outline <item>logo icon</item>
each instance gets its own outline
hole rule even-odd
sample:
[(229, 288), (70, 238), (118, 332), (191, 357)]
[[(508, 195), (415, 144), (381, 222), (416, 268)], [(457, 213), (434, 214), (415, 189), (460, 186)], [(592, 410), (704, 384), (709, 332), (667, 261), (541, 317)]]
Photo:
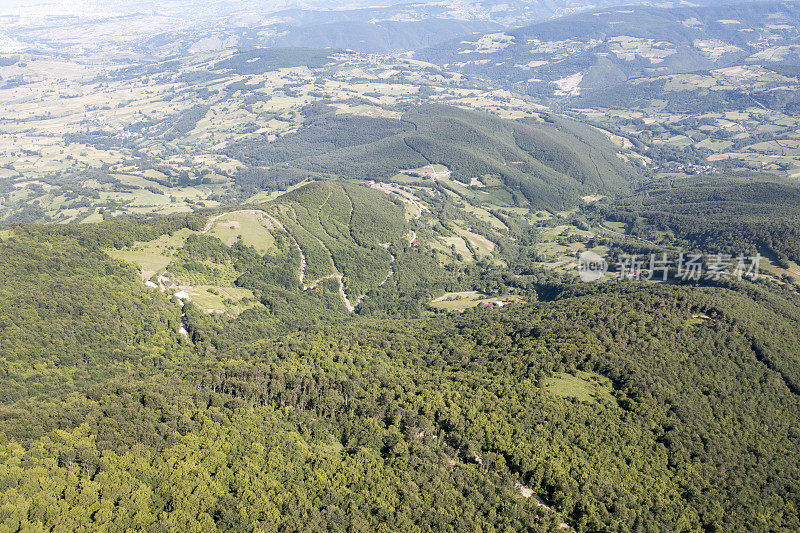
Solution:
[(603, 280), (606, 272), (608, 271), (608, 264), (606, 260), (595, 252), (589, 251), (584, 251), (579, 255), (578, 262), (578, 273), (581, 280), (585, 282), (594, 282)]

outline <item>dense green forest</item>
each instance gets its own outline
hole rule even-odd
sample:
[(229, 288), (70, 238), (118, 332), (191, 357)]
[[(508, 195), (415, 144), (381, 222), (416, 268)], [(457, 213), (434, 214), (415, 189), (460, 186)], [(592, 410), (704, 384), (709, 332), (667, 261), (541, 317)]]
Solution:
[(599, 205), (591, 208), (607, 218), (626, 223), (631, 235), (673, 243), (677, 242), (708, 253), (748, 254), (761, 253), (775, 260), (778, 264), (788, 267), (788, 261), (800, 261), (800, 187), (793, 183), (772, 179), (757, 179), (734, 177), (697, 178), (658, 185), (617, 201), (610, 206)]
[(357, 297), (377, 285), (386, 278), (390, 255), (380, 244), (400, 240), (407, 226), (402, 213), (402, 207), (392, 202), (387, 195), (360, 186), (324, 183), (314, 183), (283, 195), (276, 213), (299, 242), (306, 255), (306, 275), (308, 282), (339, 272), (346, 276), (347, 292)]
[[(2, 395), (0, 399), (0, 527), (7, 530), (78, 529), (207, 531), (298, 530), (554, 530), (563, 522), (578, 531), (731, 530), (795, 530), (800, 528), (800, 412), (799, 295), (765, 282), (706, 282), (702, 287), (611, 282), (593, 287), (529, 265), (524, 234), (518, 228), (506, 270), (476, 263), (448, 273), (422, 250), (389, 248), (397, 255), (397, 279), (379, 288), (357, 314), (330, 303), (338, 296), (336, 286), (304, 293), (294, 275), (299, 261), (289, 237), (278, 238), (273, 252), (261, 255), (239, 241), (228, 247), (204, 233), (186, 239), (177, 264), (233, 263), (240, 272), (236, 282), (252, 288), (266, 304), (233, 317), (210, 315), (189, 303), (184, 307), (188, 337), (179, 334), (181, 308), (159, 290), (145, 288), (135, 269), (108, 256), (103, 250), (205, 225), (201, 215), (79, 225), (15, 227), (2, 233)], [(325, 183), (299, 189), (268, 209), (297, 226), (323, 223), (334, 264), (349, 264), (336, 247), (348, 239), (367, 250), (406, 231), (399, 208), (385, 196), (360, 186)], [(516, 289), (529, 302), (504, 309), (472, 309), (454, 317), (421, 309), (413, 289), (452, 286), (460, 282)], [(522, 493), (530, 488), (550, 509)]]
[(74, 238), (55, 236), (42, 240), (20, 232), (0, 241), (1, 284), (0, 293), (0, 359), (3, 386), (0, 395), (4, 403), (41, 395), (48, 395), (149, 368), (157, 368), (164, 359), (180, 359), (188, 354), (175, 335), (181, 318), (178, 308), (159, 293), (150, 293), (134, 282), (135, 270), (112, 261), (98, 248), (81, 246)]

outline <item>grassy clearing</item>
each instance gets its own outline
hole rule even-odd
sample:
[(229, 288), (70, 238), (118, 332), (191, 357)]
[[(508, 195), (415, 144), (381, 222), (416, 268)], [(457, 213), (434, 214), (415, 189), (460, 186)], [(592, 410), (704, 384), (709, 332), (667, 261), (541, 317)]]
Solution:
[(625, 224), (621, 222), (607, 221), (603, 221), (603, 226), (615, 232), (622, 233), (626, 233), (627, 228)]
[[(259, 305), (253, 293), (249, 290), (233, 286), (233, 280), (237, 275), (230, 265), (207, 264), (219, 273), (220, 284), (210, 286), (203, 275), (190, 273), (181, 277), (180, 282), (189, 285), (185, 288), (193, 302), (207, 312), (214, 313), (224, 313), (230, 316), (236, 316), (246, 309)], [(164, 235), (152, 241), (135, 243), (132, 247), (121, 250), (111, 250), (107, 252), (111, 257), (136, 264), (141, 270), (142, 280), (150, 279), (154, 274), (160, 274), (168, 268), (188, 236), (198, 233), (186, 228), (171, 235)]]
[(768, 258), (763, 258), (760, 264), (761, 269), (775, 276), (780, 277), (786, 275), (800, 281), (800, 265), (789, 260), (789, 267), (787, 270), (776, 265)]
[(578, 254), (587, 248), (588, 241), (595, 236), (593, 232), (582, 230), (570, 225), (558, 225), (560, 226), (540, 228), (539, 239), (535, 246), (537, 251), (544, 259), (543, 265), (549, 268), (560, 269), (571, 269), (576, 266), (575, 259)]
[(476, 250), (478, 254), (485, 256), (491, 254), (495, 247), (494, 243), (482, 235), (460, 228), (456, 228), (456, 232), (461, 236), (468, 241), (471, 246)]
[(405, 185), (419, 184), (424, 182), (424, 178), (418, 176), (414, 176), (404, 173), (395, 174), (390, 181)]
[(260, 254), (264, 254), (274, 246), (275, 240), (265, 223), (259, 215), (252, 213), (239, 212), (227, 214), (221, 217), (215, 222), (208, 234), (218, 238), (228, 246), (232, 246), (237, 240), (241, 240), (243, 244), (254, 247)]
[(113, 250), (106, 252), (113, 258), (133, 263), (139, 266), (143, 279), (149, 279), (154, 274), (162, 272), (173, 259), (177, 250), (182, 247), (186, 238), (194, 232), (188, 229), (183, 229), (171, 235), (163, 235), (157, 239), (147, 242), (137, 242), (132, 247), (120, 250)]
[(450, 311), (462, 312), (467, 309), (488, 303), (492, 304), (495, 302), (517, 302), (521, 301), (521, 297), (514, 295), (508, 295), (500, 297), (490, 297), (482, 293), (475, 291), (467, 291), (463, 292), (449, 292), (431, 301), (429, 305), (435, 308)]
[(616, 403), (616, 400), (612, 394), (613, 388), (610, 380), (604, 376), (594, 373), (577, 371), (575, 375), (566, 373), (559, 373), (545, 379), (545, 389), (552, 394), (564, 398), (574, 398), (582, 402), (597, 403), (605, 402)]
[(464, 260), (471, 260), (473, 257), (464, 239), (460, 236), (451, 236), (449, 237), (441, 237), (442, 240), (447, 248), (456, 254), (460, 254)]
[(494, 229), (502, 231), (508, 231), (507, 226), (499, 219), (484, 208), (474, 206), (470, 204), (465, 204), (464, 210), (476, 216), (480, 220), (490, 223)]
[(314, 183), (314, 180), (306, 179), (302, 181), (281, 190), (273, 191), (261, 191), (247, 199), (245, 203), (254, 204), (266, 203), (274, 200), (283, 195), (310, 183)]
[(225, 287), (205, 285), (199, 285), (188, 290), (191, 301), (209, 313), (224, 313), (233, 316), (238, 316), (241, 312), (254, 306), (259, 305), (254, 295), (250, 290), (238, 287)]

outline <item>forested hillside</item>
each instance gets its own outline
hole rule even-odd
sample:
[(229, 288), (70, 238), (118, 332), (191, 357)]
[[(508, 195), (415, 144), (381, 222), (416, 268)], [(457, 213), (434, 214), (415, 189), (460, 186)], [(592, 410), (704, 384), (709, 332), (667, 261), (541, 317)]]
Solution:
[(474, 177), (498, 176), (509, 188), (520, 191), (531, 204), (538, 207), (562, 207), (586, 194), (615, 194), (628, 189), (641, 171), (618, 157), (618, 149), (604, 136), (594, 129), (563, 118), (546, 115), (543, 119), (521, 122), (502, 119), (486, 114), (444, 106), (425, 106), (406, 112), (400, 120), (334, 114), (332, 107), (308, 118), (298, 132), (288, 134), (273, 142), (246, 141), (232, 145), (228, 154), (260, 169), (242, 176), (239, 181), (257, 187), (286, 185), (309, 176), (328, 177), (346, 176), (367, 179), (386, 179), (405, 169), (412, 169), (431, 164), (441, 164), (452, 170), (454, 178), (468, 185)]
[[(547, 531), (563, 526), (579, 531), (634, 530), (793, 530), (798, 528), (800, 425), (799, 299), (793, 288), (766, 279), (669, 284), (615, 281), (590, 286), (534, 264), (538, 229), (497, 208), (510, 238), (498, 239), (493, 259), (455, 261), (432, 244), (436, 235), (469, 234), (461, 225), (493, 235), (490, 224), (471, 219), (461, 197), (445, 200), (455, 189), (380, 189), (328, 180), (302, 185), (254, 209), (67, 226), (20, 226), (3, 231), (2, 395), (0, 409), (0, 523), (5, 529), (153, 528), (213, 531), (286, 530), (461, 530), (471, 528)], [(729, 184), (682, 183), (686, 215), (711, 221), (722, 205), (743, 208), (751, 194), (732, 178)], [(507, 304), (501, 309), (479, 306), (454, 314), (424, 305), (438, 293), (468, 289), (499, 295)], [(680, 207), (667, 188), (618, 201), (619, 217), (648, 218), (647, 206)], [(244, 296), (228, 313), (208, 312), (200, 287)], [(766, 181), (761, 189), (774, 191), (772, 205), (790, 217), (787, 185)], [(571, 215), (581, 225), (610, 214), (612, 203), (601, 202)], [(363, 291), (369, 295), (354, 313), (342, 304)], [(130, 267), (130, 260), (163, 265), (152, 274)]]
[(772, 1), (753, 3), (593, 0), (458, 0), (369, 6), (367, 0), (215, 1), (28, 2), (16, 12), (0, 7), (0, 532), (554, 532), (800, 532), (800, 28), (800, 4)]
[(137, 279), (133, 268), (111, 260), (95, 245), (86, 246), (72, 236), (45, 235), (35, 228), (3, 236), (0, 243), (0, 372), (3, 384), (0, 396), (5, 403), (36, 397), (46, 397), (131, 373), (157, 373), (166, 359), (180, 361), (190, 353), (175, 335), (180, 323), (179, 307), (160, 293), (147, 290)]
[(597, 206), (599, 212), (608, 218), (625, 223), (632, 235), (669, 242), (680, 242), (687, 246), (706, 251), (732, 254), (757, 252), (768, 256), (782, 265), (788, 265), (787, 261), (800, 261), (800, 188), (794, 183), (781, 181), (731, 177), (727, 178), (699, 178), (657, 185), (636, 195), (620, 199), (611, 207)]
[[(39, 294), (39, 307), (66, 305), (57, 291), (43, 291), (46, 282), (69, 284), (64, 267), (84, 272), (87, 280), (113, 278), (129, 295), (110, 298), (99, 283), (70, 283), (70, 300), (80, 298), (84, 307), (106, 308), (88, 342), (68, 335), (41, 336), (44, 354), (80, 349), (100, 356), (104, 366), (78, 365), (85, 378), (78, 388), (51, 387), (40, 399), (40, 362), (32, 357), (6, 359), (3, 380), (15, 394), (4, 395), (0, 428), (0, 523), (6, 529), (99, 527), (217, 530), (384, 530), (397, 529), (461, 530), (470, 527), (549, 531), (564, 522), (579, 531), (677, 529), (692, 530), (797, 529), (800, 476), (796, 459), (800, 444), (797, 347), (798, 296), (750, 284), (700, 288), (611, 284), (599, 288), (563, 286), (555, 300), (499, 311), (472, 310), (457, 318), (398, 319), (329, 317), (327, 323), (281, 334), (263, 333), (245, 314), (224, 327), (241, 333), (238, 341), (206, 337), (200, 325), (193, 343), (181, 340), (158, 291), (146, 292), (132, 270), (122, 270), (90, 244), (37, 231), (6, 235), (3, 246), (46, 248), (55, 254), (80, 253), (80, 263), (37, 261), (36, 273), (26, 264), (7, 266), (18, 293)], [(131, 314), (132, 303), (147, 335), (106, 330), (113, 317)], [(28, 330), (40, 322), (25, 307), (7, 305), (5, 320)], [(151, 342), (153, 333), (161, 339), (149, 349), (116, 349), (119, 343)], [(56, 377), (74, 372), (53, 356)], [(534, 490), (553, 510), (541, 506), (521, 488)], [(61, 320), (59, 332), (74, 327)]]

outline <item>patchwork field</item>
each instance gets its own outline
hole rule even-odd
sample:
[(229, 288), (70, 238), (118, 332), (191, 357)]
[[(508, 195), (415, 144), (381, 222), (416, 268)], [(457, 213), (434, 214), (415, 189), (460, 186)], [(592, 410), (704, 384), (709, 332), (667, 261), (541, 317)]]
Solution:
[[(216, 207), (223, 203), (240, 203), (242, 191), (238, 186), (243, 173), (255, 172), (230, 152), (230, 144), (247, 140), (276, 140), (295, 131), (313, 115), (313, 103), (325, 103), (342, 115), (399, 120), (402, 106), (420, 102), (419, 84), (432, 87), (423, 100), (464, 105), (480, 93), (481, 107), (514, 110), (521, 116), (529, 115), (530, 104), (463, 86), (463, 79), (429, 63), (364, 54), (327, 52), (312, 54), (312, 62), (303, 50), (281, 61), (288, 66), (273, 64), (268, 52), (239, 53), (234, 50), (202, 52), (168, 61), (129, 66), (83, 64), (66, 59), (30, 54), (18, 63), (0, 66), (0, 79), (25, 79), (25, 83), (0, 90), (0, 116), (4, 117), (0, 137), (0, 178), (6, 182), (0, 189), (0, 226), (21, 222), (92, 222), (118, 216), (175, 213)], [(261, 202), (269, 191), (254, 199)]]

